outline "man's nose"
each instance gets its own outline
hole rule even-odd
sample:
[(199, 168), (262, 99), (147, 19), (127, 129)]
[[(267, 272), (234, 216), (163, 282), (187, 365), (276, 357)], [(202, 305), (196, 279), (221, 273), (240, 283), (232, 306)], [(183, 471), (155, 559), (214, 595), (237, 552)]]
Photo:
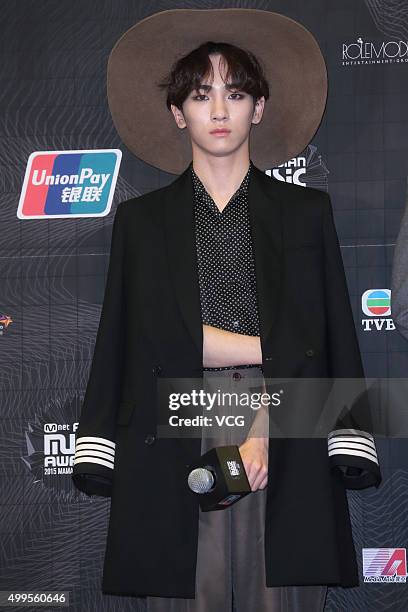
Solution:
[(226, 105), (224, 99), (216, 100), (216, 98), (213, 102), (211, 110), (211, 115), (213, 119), (223, 119), (227, 117), (228, 117), (228, 113)]

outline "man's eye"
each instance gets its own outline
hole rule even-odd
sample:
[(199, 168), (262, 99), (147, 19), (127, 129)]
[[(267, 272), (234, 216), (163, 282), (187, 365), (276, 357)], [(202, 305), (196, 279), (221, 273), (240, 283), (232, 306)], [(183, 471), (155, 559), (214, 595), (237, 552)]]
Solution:
[[(234, 96), (240, 96), (237, 98), (232, 98), (235, 99), (241, 99), (245, 97), (244, 95), (239, 93), (234, 92), (229, 95)], [(205, 97), (207, 96), (204, 94), (199, 94), (193, 97), (194, 100)]]

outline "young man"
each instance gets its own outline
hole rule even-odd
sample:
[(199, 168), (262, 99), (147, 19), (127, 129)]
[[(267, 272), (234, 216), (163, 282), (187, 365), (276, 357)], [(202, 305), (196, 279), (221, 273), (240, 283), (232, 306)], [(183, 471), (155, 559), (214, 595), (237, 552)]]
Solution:
[[(255, 320), (257, 313), (255, 276), (251, 252), (250, 226), (244, 227), (247, 214), (245, 189), (250, 178), (249, 137), (252, 125), (261, 121), (265, 100), (264, 95), (255, 101), (249, 93), (235, 89), (225, 79), (225, 59), (222, 75), (219, 68), (224, 58), (218, 53), (208, 54), (212, 51), (210, 46), (205, 51), (211, 61), (214, 77), (212, 81), (203, 82), (199, 90), (193, 90), (183, 103), (181, 111), (172, 103), (171, 108), (179, 129), (187, 128), (191, 139), (193, 159), (191, 168), (196, 198), (202, 202), (196, 206), (200, 261), (204, 344), (204, 366), (213, 363), (229, 365), (238, 359), (244, 364), (257, 363), (262, 365), (262, 354), (259, 335), (246, 332), (256, 326)], [(267, 466), (268, 438), (256, 436), (248, 439), (240, 449), (252, 491), (267, 485)], [(217, 246), (217, 234), (223, 222), (223, 242)], [(225, 282), (234, 284), (229, 294), (224, 295)], [(217, 281), (217, 273), (223, 265), (225, 270), (223, 277)], [(243, 320), (232, 320), (238, 311)], [(233, 211), (225, 210), (227, 206), (238, 210)], [(238, 277), (243, 281), (239, 284), (235, 282)], [(238, 200), (239, 191), (244, 191)], [(243, 260), (237, 259), (240, 253)]]
[[(129, 148), (142, 159), (168, 171), (183, 171), (176, 181), (165, 187), (119, 205), (115, 216), (107, 285), (92, 365), (78, 432), (73, 476), (76, 486), (87, 493), (111, 496), (111, 510), (103, 579), (104, 593), (141, 595), (148, 611), (264, 610), (323, 610), (327, 585), (358, 586), (357, 570), (345, 489), (378, 485), (381, 479), (368, 413), (362, 408), (336, 419), (329, 439), (272, 438), (263, 426), (265, 411), (255, 417), (256, 431), (234, 432), (253, 492), (221, 512), (199, 512), (198, 499), (187, 488), (188, 467), (214, 442), (211, 438), (174, 439), (157, 437), (157, 388), (160, 378), (201, 378), (209, 388), (219, 386), (228, 392), (250, 392), (253, 384), (263, 388), (264, 378), (363, 377), (363, 372), (336, 232), (328, 194), (271, 179), (253, 163), (268, 168), (293, 157), (304, 149), (320, 123), (326, 97), (325, 65), (312, 35), (297, 23), (274, 13), (246, 9), (178, 10), (152, 15), (129, 30), (114, 47), (108, 65), (108, 98), (115, 125)], [(167, 79), (159, 84), (152, 74), (163, 72), (170, 55), (178, 57)], [(172, 122), (155, 97), (158, 84), (165, 88)], [(289, 418), (302, 419), (300, 402), (289, 405)], [(223, 431), (216, 443), (232, 443), (232, 432)], [(231, 43), (192, 43), (223, 39), (229, 31)], [(162, 31), (168, 34), (156, 49)], [(265, 73), (257, 58), (264, 57)]]

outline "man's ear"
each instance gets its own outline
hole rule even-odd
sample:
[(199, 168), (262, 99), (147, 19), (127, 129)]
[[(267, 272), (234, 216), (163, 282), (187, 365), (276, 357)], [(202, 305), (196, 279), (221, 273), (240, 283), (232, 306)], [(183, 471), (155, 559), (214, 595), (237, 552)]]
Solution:
[(180, 129), (182, 129), (186, 127), (186, 122), (184, 118), (184, 116), (182, 112), (178, 107), (173, 104), (170, 105), (170, 106), (177, 125)]
[(265, 98), (266, 97), (262, 96), (256, 100), (253, 113), (252, 123), (257, 124), (261, 121), (264, 109), (265, 102)]

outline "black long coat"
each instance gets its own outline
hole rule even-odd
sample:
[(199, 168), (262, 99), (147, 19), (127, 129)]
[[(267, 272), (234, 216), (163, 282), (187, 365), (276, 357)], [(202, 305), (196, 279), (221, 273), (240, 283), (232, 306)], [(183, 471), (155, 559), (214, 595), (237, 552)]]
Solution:
[[(158, 436), (156, 398), (158, 377), (196, 378), (202, 376), (202, 326), (194, 236), (193, 189), (189, 166), (172, 184), (119, 204), (115, 214), (107, 283), (91, 369), (77, 432), (73, 477), (76, 487), (89, 495), (111, 496), (110, 517), (102, 584), (103, 593), (183, 597), (194, 598), (199, 508), (197, 497), (187, 487), (188, 466), (200, 456), (200, 438), (169, 439)], [(363, 377), (363, 370), (329, 195), (324, 192), (278, 181), (254, 166), (249, 185), (249, 209), (255, 261), (264, 376), (296, 378)], [(381, 476), (368, 410), (350, 408), (333, 426), (335, 438), (270, 438), (265, 533), (265, 547), (267, 586), (294, 585), (326, 585), (357, 586), (359, 581), (345, 488), (379, 487)]]

